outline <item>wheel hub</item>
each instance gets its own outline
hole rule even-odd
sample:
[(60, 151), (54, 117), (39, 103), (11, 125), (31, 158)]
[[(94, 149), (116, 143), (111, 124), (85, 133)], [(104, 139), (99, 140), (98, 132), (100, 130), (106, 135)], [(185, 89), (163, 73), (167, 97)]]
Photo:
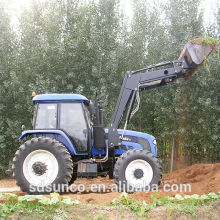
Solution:
[(50, 152), (46, 150), (40, 149), (33, 151), (27, 155), (23, 163), (23, 172), (24, 176), (26, 179), (31, 185), (44, 187), (52, 183), (57, 178), (59, 170), (59, 167), (58, 162), (55, 156)]
[(142, 169), (136, 169), (134, 172), (134, 177), (137, 179), (141, 179), (143, 177), (144, 173)]
[(130, 186), (132, 186), (136, 188), (142, 188), (151, 183), (153, 176), (153, 170), (151, 166), (146, 160), (141, 159), (137, 159), (132, 161), (127, 165), (127, 167), (125, 171), (125, 177)]
[(40, 176), (44, 174), (46, 172), (47, 168), (45, 164), (41, 162), (35, 162), (32, 166), (32, 168), (35, 174)]

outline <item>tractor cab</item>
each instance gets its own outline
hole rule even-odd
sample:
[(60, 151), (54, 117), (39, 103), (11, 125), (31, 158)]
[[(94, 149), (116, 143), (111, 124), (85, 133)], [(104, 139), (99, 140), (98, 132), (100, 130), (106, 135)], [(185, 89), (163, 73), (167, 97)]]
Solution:
[(90, 101), (85, 97), (81, 95), (75, 94), (46, 94), (42, 95), (37, 95), (32, 99), (35, 104), (35, 112), (33, 120), (33, 129), (36, 130), (48, 131), (49, 130), (60, 130), (66, 134), (73, 143), (75, 147), (77, 152), (88, 152), (91, 133), (91, 125), (89, 107)]

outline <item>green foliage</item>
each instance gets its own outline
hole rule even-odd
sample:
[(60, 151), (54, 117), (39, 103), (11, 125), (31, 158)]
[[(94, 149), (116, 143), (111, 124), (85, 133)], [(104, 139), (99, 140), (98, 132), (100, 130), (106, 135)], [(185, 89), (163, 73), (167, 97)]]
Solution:
[(214, 44), (215, 45), (219, 43), (219, 40), (215, 38), (208, 36), (204, 38), (203, 38), (201, 43), (206, 45), (210, 45)]
[[(124, 213), (129, 211), (128, 208), (135, 213), (135, 215), (138, 219), (141, 217), (146, 218), (149, 211), (156, 207), (162, 206), (166, 207), (168, 214), (172, 214), (173, 211), (177, 211), (181, 212), (188, 213), (195, 217), (197, 216), (197, 209), (203, 206), (207, 208), (217, 201), (220, 201), (220, 191), (218, 194), (212, 193), (205, 195), (200, 196), (196, 194), (190, 196), (188, 195), (184, 196), (178, 195), (178, 194), (174, 197), (163, 196), (162, 198), (158, 198), (159, 194), (152, 194), (152, 202), (147, 204), (145, 201), (141, 202), (135, 200), (135, 199), (128, 197), (128, 194), (122, 193), (119, 199), (114, 199), (111, 203), (112, 207), (106, 206), (82, 205), (78, 205), (67, 196), (60, 198), (59, 194), (53, 193), (49, 196), (51, 197), (39, 195), (31, 195), (19, 196), (15, 194), (9, 193), (0, 193), (0, 199), (3, 198), (3, 202), (0, 202), (0, 219), (14, 219), (15, 217), (19, 219), (25, 219), (25, 217), (30, 218), (30, 214), (33, 219), (67, 219), (72, 218), (77, 219), (81, 219), (84, 217), (87, 219), (104, 219), (108, 217), (107, 213), (102, 211), (104, 211), (122, 210)], [(88, 215), (88, 211), (95, 211), (101, 210), (99, 214), (94, 217), (92, 213)], [(71, 201), (70, 204), (63, 201)], [(53, 201), (53, 199), (57, 199), (56, 202)], [(45, 202), (46, 200), (51, 202)]]
[(0, 198), (5, 197), (3, 198), (7, 198), (7, 201), (3, 203), (0, 202), (0, 217), (6, 217), (17, 211), (21, 211), (25, 210), (30, 213), (35, 212), (39, 214), (42, 213), (42, 214), (49, 211), (50, 212), (56, 212), (60, 210), (58, 208), (65, 204), (66, 205), (78, 205), (79, 201), (77, 200), (73, 201), (68, 197), (67, 196), (60, 198), (59, 194), (57, 193), (52, 193), (51, 192), (50, 197), (41, 195), (31, 195), (19, 196), (15, 194), (11, 193), (0, 193)]
[(206, 195), (202, 195), (200, 196), (196, 194), (192, 195), (188, 195), (182, 196), (178, 194), (175, 195), (175, 197), (164, 196), (159, 199), (160, 198), (156, 198), (160, 195), (156, 193), (152, 195), (151, 194), (152, 202), (148, 204), (144, 201), (143, 202), (137, 201), (134, 198), (130, 197), (130, 199), (126, 193), (122, 193), (119, 199), (116, 199), (112, 200), (111, 205), (114, 206), (122, 205), (128, 207), (137, 214), (141, 216), (145, 216), (146, 212), (147, 212), (158, 206), (164, 206), (169, 208), (173, 208), (184, 209), (187, 213), (187, 211), (192, 214), (195, 214), (196, 208), (197, 207), (209, 205), (215, 201), (220, 200), (220, 192), (216, 194), (212, 192)]

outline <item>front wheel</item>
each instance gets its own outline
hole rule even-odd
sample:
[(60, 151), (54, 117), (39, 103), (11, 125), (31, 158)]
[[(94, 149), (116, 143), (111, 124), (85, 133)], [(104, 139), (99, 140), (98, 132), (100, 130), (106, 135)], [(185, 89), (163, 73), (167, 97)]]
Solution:
[(34, 138), (24, 143), (20, 147), (17, 151), (13, 160), (13, 173), (16, 180), (17, 185), (20, 186), (21, 190), (28, 193), (35, 194), (42, 194), (49, 193), (55, 191), (61, 192), (64, 191), (71, 179), (73, 171), (73, 165), (71, 157), (69, 153), (65, 147), (59, 142), (53, 139), (39, 137), (41, 138)]
[(115, 182), (118, 186), (120, 191), (126, 191), (130, 192), (139, 191), (146, 191), (152, 189), (153, 186), (160, 184), (162, 176), (162, 167), (157, 159), (150, 151), (145, 150), (133, 149), (135, 150), (130, 150), (121, 155), (118, 159), (115, 165), (114, 170), (114, 176)]

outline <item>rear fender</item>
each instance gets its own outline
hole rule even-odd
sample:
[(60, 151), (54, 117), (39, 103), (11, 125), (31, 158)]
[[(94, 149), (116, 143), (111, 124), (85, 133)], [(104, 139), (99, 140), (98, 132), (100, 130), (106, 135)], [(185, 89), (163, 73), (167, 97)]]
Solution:
[(25, 130), (27, 131), (23, 131), (22, 134), (19, 139), (22, 140), (31, 135), (35, 135), (33, 136), (37, 138), (40, 137), (48, 137), (56, 140), (62, 143), (66, 148), (71, 155), (86, 155), (89, 153), (77, 153), (75, 147), (68, 136), (61, 130)]

